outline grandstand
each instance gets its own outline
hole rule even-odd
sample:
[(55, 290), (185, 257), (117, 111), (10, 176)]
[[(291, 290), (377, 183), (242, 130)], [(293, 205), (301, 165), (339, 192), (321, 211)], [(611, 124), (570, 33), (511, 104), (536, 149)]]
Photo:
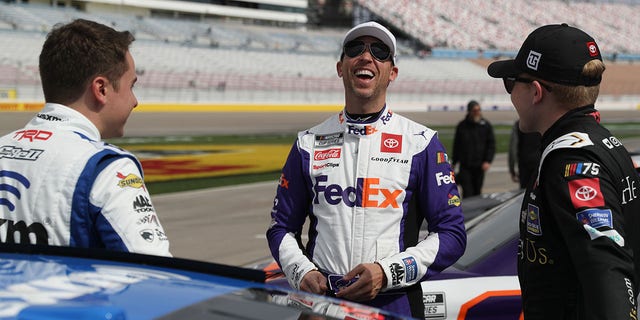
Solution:
[[(56, 23), (82, 18), (94, 20), (121, 30), (131, 30), (136, 37), (132, 50), (138, 68), (139, 80), (136, 90), (140, 102), (302, 103), (341, 104), (343, 97), (342, 82), (336, 75), (335, 64), (340, 54), (340, 39), (350, 25), (317, 28), (300, 19), (292, 22), (288, 10), (273, 12), (274, 6), (282, 10), (286, 4), (299, 11), (308, 7), (297, 0), (267, 0), (246, 2), (266, 4), (268, 9), (245, 11), (213, 11), (210, 4), (201, 4), (209, 10), (194, 17), (194, 12), (171, 12), (180, 8), (194, 8), (186, 5), (169, 7), (165, 4), (178, 1), (126, 1), (141, 6), (127, 9), (108, 4), (113, 0), (55, 1), (58, 5), (38, 3), (9, 3), (0, 1), (0, 69), (0, 100), (39, 101), (43, 100), (37, 67), (38, 55), (46, 34)], [(496, 57), (513, 56), (526, 35), (539, 24), (566, 22), (584, 29), (595, 36), (606, 56), (608, 69), (603, 83), (601, 103), (635, 109), (640, 102), (640, 83), (637, 70), (640, 66), (640, 21), (636, 19), (640, 5), (631, 1), (587, 2), (547, 1), (529, 2), (522, 0), (469, 0), (461, 1), (413, 0), (356, 0), (351, 3), (366, 14), (364, 19), (373, 18), (389, 26), (399, 37), (399, 78), (390, 89), (390, 102), (412, 108), (439, 108), (464, 104), (469, 99), (481, 100), (484, 105), (511, 106), (500, 81), (487, 77), (486, 64)], [(162, 10), (153, 4), (163, 3)]]

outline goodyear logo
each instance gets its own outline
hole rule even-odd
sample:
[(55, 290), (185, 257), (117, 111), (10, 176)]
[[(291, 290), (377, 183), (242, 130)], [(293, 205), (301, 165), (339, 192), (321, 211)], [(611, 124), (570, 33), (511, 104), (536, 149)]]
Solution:
[(117, 185), (121, 188), (129, 187), (138, 189), (143, 188), (144, 188), (144, 183), (143, 179), (136, 175), (131, 173), (127, 175), (126, 176), (121, 173), (117, 172), (117, 176), (120, 180)]

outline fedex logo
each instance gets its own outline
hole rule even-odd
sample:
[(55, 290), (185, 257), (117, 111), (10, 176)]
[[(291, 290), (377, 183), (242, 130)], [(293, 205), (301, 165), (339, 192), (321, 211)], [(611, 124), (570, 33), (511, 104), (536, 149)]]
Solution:
[(48, 140), (53, 134), (53, 133), (49, 131), (31, 129), (29, 130), (25, 130), (17, 131), (14, 136), (13, 138), (19, 141), (23, 139), (27, 139), (31, 142), (35, 140)]
[(399, 208), (398, 200), (399, 196), (403, 193), (403, 189), (393, 190), (383, 188), (379, 188), (380, 178), (357, 178), (357, 187), (350, 186), (345, 188), (337, 184), (325, 185), (328, 179), (328, 175), (319, 175), (315, 180), (314, 193), (315, 191), (314, 203), (319, 204), (319, 197), (323, 194), (326, 202), (332, 205), (337, 205), (343, 202), (349, 207), (384, 208), (391, 206), (393, 208)]
[(361, 127), (356, 126), (352, 125), (348, 125), (348, 132), (349, 134), (360, 135), (370, 135), (376, 132), (378, 131), (375, 127), (368, 125)]
[(453, 171), (452, 171), (447, 175), (446, 175), (442, 172), (437, 172), (435, 178), (436, 176), (437, 185), (440, 186), (448, 184), (455, 183), (455, 179)]

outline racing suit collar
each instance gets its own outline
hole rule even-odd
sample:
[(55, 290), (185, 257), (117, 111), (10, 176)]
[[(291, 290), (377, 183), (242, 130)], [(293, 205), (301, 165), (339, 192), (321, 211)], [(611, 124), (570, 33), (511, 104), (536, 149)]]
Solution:
[(379, 112), (364, 114), (351, 114), (347, 111), (345, 106), (341, 114), (345, 116), (346, 122), (351, 123), (358, 124), (362, 124), (373, 123), (377, 121), (383, 115), (387, 113), (387, 105), (385, 104)]
[(41, 111), (30, 121), (33, 123), (38, 123), (49, 122), (54, 126), (68, 126), (73, 127), (73, 131), (77, 132), (91, 140), (98, 141), (101, 139), (99, 131), (95, 125), (87, 118), (79, 112), (71, 108), (64, 105), (53, 103), (46, 103)]
[(542, 149), (543, 149), (559, 136), (559, 132), (561, 132), (562, 128), (566, 122), (576, 118), (585, 117), (589, 117), (595, 119), (593, 120), (599, 122), (599, 112), (594, 108), (596, 107), (592, 104), (577, 108), (571, 110), (566, 113), (553, 124), (544, 134), (542, 138)]

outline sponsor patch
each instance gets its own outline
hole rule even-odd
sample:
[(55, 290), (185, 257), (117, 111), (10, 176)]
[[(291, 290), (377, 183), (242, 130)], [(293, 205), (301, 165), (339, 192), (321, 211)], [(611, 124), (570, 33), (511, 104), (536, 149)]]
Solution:
[(390, 153), (401, 153), (402, 149), (402, 135), (390, 134), (386, 133), (382, 133), (381, 144), (380, 151)]
[(440, 172), (436, 173), (436, 177), (435, 175), (436, 181), (438, 186), (442, 186), (443, 184), (447, 185), (448, 184), (455, 183), (455, 178), (454, 173), (455, 172), (451, 171), (447, 174)]
[(3, 158), (19, 160), (24, 160), (33, 161), (37, 160), (40, 155), (44, 152), (44, 150), (38, 149), (24, 149), (17, 147), (7, 145), (0, 147), (0, 159)]
[(594, 228), (606, 227), (613, 228), (613, 222), (612, 213), (610, 209), (587, 209), (577, 213), (576, 216), (579, 221)]
[(444, 292), (429, 292), (423, 294), (423, 302), (425, 306), (424, 315), (424, 319), (446, 319), (447, 315), (446, 311), (445, 294)]
[(416, 262), (415, 258), (411, 257), (407, 257), (402, 259), (405, 268), (405, 272), (406, 282), (409, 282), (414, 280), (417, 278), (418, 270), (417, 262)]
[(538, 236), (542, 235), (541, 225), (539, 212), (539, 208), (532, 204), (528, 204), (526, 219), (526, 224), (527, 232)]
[(314, 151), (314, 160), (317, 161), (322, 161), (330, 159), (339, 159), (341, 156), (341, 149), (339, 148), (330, 148), (332, 149)]
[(632, 179), (628, 176), (627, 176), (621, 181), (624, 185), (624, 187), (622, 191), (622, 205), (626, 204), (631, 201), (637, 199), (638, 195), (638, 187), (640, 187), (636, 185), (636, 181)]
[(449, 159), (447, 154), (444, 152), (437, 152), (436, 155), (436, 163), (438, 164), (442, 164), (449, 163)]
[(39, 140), (44, 141), (49, 139), (53, 134), (52, 132), (48, 131), (32, 129), (28, 129), (30, 130), (25, 130), (17, 131), (14, 135), (13, 139), (20, 141), (24, 139), (26, 139), (32, 142), (35, 140)]
[(314, 146), (317, 147), (326, 147), (330, 146), (343, 145), (344, 141), (344, 133), (342, 132), (337, 132), (339, 133), (334, 133), (323, 135), (315, 135), (314, 140), (315, 138)]
[(289, 187), (289, 182), (285, 177), (284, 173), (282, 173), (279, 180), (278, 185), (283, 188), (288, 189)]
[(596, 163), (590, 163), (587, 162), (583, 163), (570, 163), (565, 165), (564, 177), (569, 177), (579, 175), (588, 175), (597, 176), (599, 173), (600, 165)]
[(315, 195), (313, 203), (318, 204), (322, 198), (330, 205), (338, 205), (342, 203), (349, 207), (378, 208), (384, 208), (388, 207), (399, 208), (399, 204), (402, 200), (400, 196), (404, 193), (404, 189), (398, 189), (394, 190), (382, 187), (380, 183), (380, 178), (358, 178), (356, 182), (357, 187), (351, 186), (346, 187), (336, 184), (326, 184), (328, 177), (327, 175), (318, 175), (315, 180), (314, 191)]
[(151, 212), (155, 212), (155, 210), (149, 198), (144, 195), (138, 195), (132, 204), (133, 208), (133, 210), (139, 213)]
[(338, 163), (333, 163), (329, 162), (321, 165), (313, 165), (313, 170), (319, 170), (332, 168), (336, 168), (340, 166), (340, 164)]
[(527, 58), (526, 63), (527, 67), (533, 70), (537, 70), (538, 69), (538, 65), (541, 58), (541, 54), (532, 50), (531, 50)]
[(397, 286), (401, 284), (404, 278), (404, 269), (400, 264), (396, 263), (393, 263), (390, 265), (391, 281), (393, 287)]
[(154, 235), (153, 230), (149, 229), (144, 229), (143, 231), (142, 229), (139, 233), (142, 238), (148, 242), (152, 243), (154, 240)]
[(571, 199), (574, 208), (591, 207), (597, 207), (604, 206), (604, 198), (600, 189), (599, 178), (591, 178), (587, 179), (580, 179), (569, 181), (568, 186)]
[(589, 53), (591, 57), (596, 57), (599, 55), (599, 51), (597, 46), (595, 42), (591, 41), (586, 43), (587, 48)]
[(117, 176), (120, 180), (117, 185), (121, 188), (130, 187), (130, 188), (141, 189), (139, 188), (145, 189), (144, 183), (143, 179), (136, 175), (131, 173), (125, 176), (125, 175), (119, 172), (118, 171)]
[(356, 125), (349, 125), (348, 128), (347, 132), (350, 134), (363, 136), (375, 134), (378, 131), (375, 126), (369, 125), (360, 126)]
[(461, 201), (458, 195), (452, 194), (448, 194), (448, 205), (457, 207), (461, 205)]

